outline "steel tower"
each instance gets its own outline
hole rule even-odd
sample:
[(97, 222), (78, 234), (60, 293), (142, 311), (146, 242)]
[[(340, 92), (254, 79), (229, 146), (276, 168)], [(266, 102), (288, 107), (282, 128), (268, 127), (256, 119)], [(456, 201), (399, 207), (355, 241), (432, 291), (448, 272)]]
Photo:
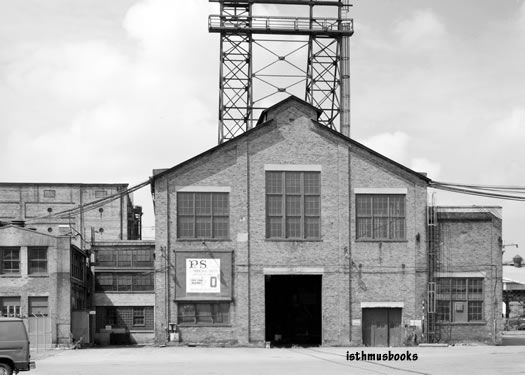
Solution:
[[(350, 123), (349, 50), (349, 39), (353, 32), (353, 22), (349, 17), (349, 0), (208, 0), (220, 4), (220, 15), (210, 15), (208, 22), (210, 32), (220, 33), (219, 114), (219, 144), (238, 135), (252, 127), (262, 109), (267, 108), (266, 101), (276, 95), (291, 93), (304, 83), (304, 91), (299, 94), (308, 102), (323, 110), (320, 122), (349, 136)], [(253, 5), (267, 7), (274, 11), (286, 8), (296, 14), (307, 11), (308, 16), (257, 16), (252, 13)], [(264, 53), (270, 57), (265, 59), (259, 56)], [(260, 66), (253, 65), (260, 58)], [(331, 17), (317, 16), (330, 13)]]

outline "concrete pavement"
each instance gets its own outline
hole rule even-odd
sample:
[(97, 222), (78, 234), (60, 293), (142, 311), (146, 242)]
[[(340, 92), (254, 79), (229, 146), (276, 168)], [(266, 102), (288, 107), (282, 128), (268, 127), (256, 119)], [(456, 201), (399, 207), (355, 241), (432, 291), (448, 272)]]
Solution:
[[(500, 347), (486, 346), (457, 346), (444, 348), (300, 348), (286, 349), (232, 348), (198, 348), (176, 347), (157, 348), (153, 347), (88, 349), (63, 351), (37, 361), (37, 369), (29, 374), (34, 375), (44, 374), (67, 375), (115, 374), (132, 375), (145, 373), (150, 375), (181, 374), (195, 375), (230, 374), (235, 375), (258, 374), (264, 375), (291, 374), (311, 375), (318, 374), (461, 374), (510, 374), (525, 373), (525, 346)], [(418, 355), (417, 361), (347, 361), (347, 352), (361, 355), (362, 351), (378, 354), (406, 354), (407, 350)]]

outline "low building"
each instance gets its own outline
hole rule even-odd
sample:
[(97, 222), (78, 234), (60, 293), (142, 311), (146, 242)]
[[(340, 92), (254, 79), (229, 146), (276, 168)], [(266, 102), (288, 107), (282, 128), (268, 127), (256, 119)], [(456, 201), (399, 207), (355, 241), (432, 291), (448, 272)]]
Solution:
[[(155, 330), (158, 343), (166, 343), (169, 329), (176, 325), (180, 340), (187, 344), (282, 345), (349, 345), (400, 346), (421, 337), (428, 324), (429, 285), (437, 282), (445, 299), (444, 285), (451, 282), (458, 292), (447, 299), (452, 313), (453, 340), (476, 338), (490, 341), (501, 327), (493, 320), (498, 309), (492, 305), (501, 286), (501, 250), (496, 239), (501, 236), (501, 220), (490, 213), (463, 215), (458, 213), (440, 214), (442, 233), (453, 233), (452, 244), (465, 246), (457, 256), (444, 252), (441, 260), (452, 259), (446, 269), (433, 264), (432, 268), (447, 273), (429, 275), (429, 226), (427, 220), (427, 191), (430, 179), (319, 123), (320, 110), (297, 98), (290, 97), (265, 110), (255, 128), (169, 169), (154, 170), (152, 180), (156, 230), (155, 253), (156, 277)], [(443, 299), (438, 303), (443, 327), (446, 307)], [(464, 317), (457, 316), (459, 305), (463, 301)], [(465, 264), (476, 269), (476, 274), (466, 272)], [(459, 296), (464, 290), (473, 300)]]
[(503, 266), (503, 301), (505, 304), (505, 318), (509, 319), (509, 329), (513, 326), (517, 325), (519, 318), (525, 317), (525, 267), (522, 267), (523, 258), (519, 255), (514, 256), (512, 261), (506, 262)]
[(33, 347), (48, 347), (52, 344), (69, 344), (72, 338), (79, 340), (82, 336), (85, 341), (89, 341), (89, 313), (88, 308), (90, 303), (89, 272), (87, 253), (72, 244), (70, 236), (56, 236), (12, 225), (0, 227), (0, 310), (3, 316), (16, 316), (25, 318)]
[(442, 342), (479, 341), (494, 343), (499, 341), (498, 334), (503, 329), (502, 308), (502, 207), (486, 206), (479, 206), (465, 207), (452, 206), (437, 208), (438, 233), (438, 249), (436, 273), (436, 304), (438, 336)]
[(95, 283), (94, 306), (96, 313), (95, 342), (100, 345), (117, 344), (142, 344), (154, 341), (154, 307), (155, 303), (154, 264), (154, 253), (155, 245), (153, 241), (115, 241), (111, 242), (94, 242), (91, 248), (95, 258), (94, 276)]

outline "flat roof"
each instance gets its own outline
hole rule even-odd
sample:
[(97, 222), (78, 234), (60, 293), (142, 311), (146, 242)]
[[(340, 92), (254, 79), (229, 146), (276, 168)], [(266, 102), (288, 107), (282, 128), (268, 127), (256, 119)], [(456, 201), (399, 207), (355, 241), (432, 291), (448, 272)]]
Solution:
[(0, 186), (33, 186), (37, 185), (46, 186), (100, 186), (113, 186), (126, 187), (130, 185), (127, 183), (73, 183), (75, 182), (70, 183), (38, 182), (0, 182)]

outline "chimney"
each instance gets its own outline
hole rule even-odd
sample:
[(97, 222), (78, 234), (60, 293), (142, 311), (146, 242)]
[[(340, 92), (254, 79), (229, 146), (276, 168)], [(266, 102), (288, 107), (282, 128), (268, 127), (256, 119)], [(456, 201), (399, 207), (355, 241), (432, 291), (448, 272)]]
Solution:
[(513, 263), (515, 267), (520, 268), (521, 268), (522, 260), (524, 259), (519, 255), (517, 255), (513, 257)]

